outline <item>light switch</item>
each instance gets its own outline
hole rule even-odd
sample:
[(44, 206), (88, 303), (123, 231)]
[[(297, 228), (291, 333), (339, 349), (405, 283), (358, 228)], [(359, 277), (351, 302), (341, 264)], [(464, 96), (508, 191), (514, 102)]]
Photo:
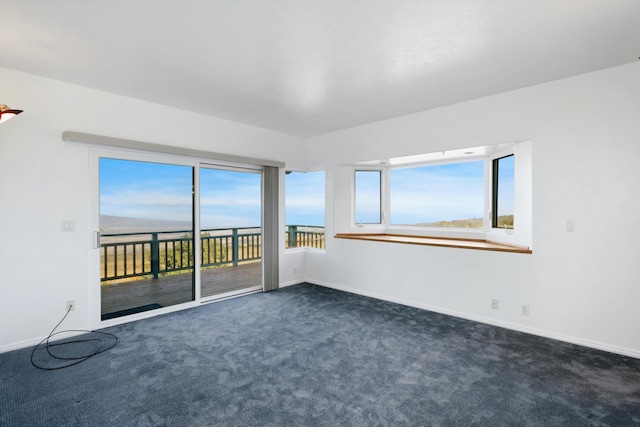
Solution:
[(75, 231), (76, 227), (75, 221), (73, 220), (62, 220), (61, 223), (61, 231), (66, 232), (68, 232)]

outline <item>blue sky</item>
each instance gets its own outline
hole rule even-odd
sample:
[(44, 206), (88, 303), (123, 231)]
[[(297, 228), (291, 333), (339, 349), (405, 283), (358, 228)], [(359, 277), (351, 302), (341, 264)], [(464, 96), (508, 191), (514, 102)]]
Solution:
[[(185, 166), (107, 159), (100, 159), (100, 213), (103, 215), (190, 222), (192, 218), (192, 167)], [(261, 174), (201, 168), (201, 220), (202, 228), (259, 226), (261, 222)]]
[(515, 199), (514, 178), (514, 166), (515, 159), (513, 155), (499, 160), (498, 177), (498, 215), (510, 215), (514, 214)]
[(100, 215), (108, 215), (137, 218), (154, 219), (178, 221), (191, 221), (192, 215), (192, 198), (191, 194), (192, 172), (192, 167), (108, 159), (102, 158), (100, 162)]
[[(483, 161), (442, 165), (396, 169), (390, 171), (391, 201), (391, 224), (410, 224), (482, 217), (484, 206)], [(192, 217), (192, 167), (110, 159), (100, 159), (100, 213), (105, 215), (190, 222)], [(201, 228), (226, 227), (247, 227), (261, 225), (261, 174), (201, 168)], [(286, 224), (324, 226), (325, 182), (325, 171), (307, 173), (293, 172), (285, 176), (285, 207)], [(357, 210), (363, 222), (378, 220), (379, 189), (377, 175), (371, 174), (372, 179), (360, 180)], [(513, 213), (513, 156), (500, 161), (499, 211), (501, 215)]]
[(285, 176), (285, 221), (287, 225), (303, 225), (324, 226), (325, 190), (325, 175), (324, 171), (303, 173), (299, 172), (291, 172)]
[(359, 224), (379, 224), (381, 221), (381, 211), (380, 207), (381, 199), (381, 175), (380, 171), (366, 170), (360, 170), (355, 173), (356, 196), (355, 201), (355, 222)]
[[(477, 161), (390, 169), (390, 223), (394, 225), (408, 225), (475, 218), (483, 218), (484, 204), (484, 160)], [(380, 188), (379, 173), (374, 171), (357, 171), (356, 176), (356, 222), (367, 223), (379, 223)], [(502, 214), (513, 213), (513, 157), (501, 161), (500, 178), (500, 205)]]
[[(100, 211), (102, 215), (190, 222), (192, 218), (192, 167), (102, 158), (100, 162)], [(256, 173), (200, 168), (201, 196), (200, 200), (202, 228), (259, 226), (261, 222), (261, 175)], [(308, 173), (294, 172), (286, 176), (286, 224), (324, 226), (324, 171)]]
[(256, 173), (200, 168), (200, 192), (201, 228), (225, 227), (229, 226), (238, 227), (261, 226), (261, 174)]
[(484, 209), (484, 161), (479, 161), (408, 168), (391, 170), (390, 177), (391, 198), (390, 213), (392, 224), (403, 225), (436, 222), (443, 220), (447, 221), (474, 218), (482, 218)]

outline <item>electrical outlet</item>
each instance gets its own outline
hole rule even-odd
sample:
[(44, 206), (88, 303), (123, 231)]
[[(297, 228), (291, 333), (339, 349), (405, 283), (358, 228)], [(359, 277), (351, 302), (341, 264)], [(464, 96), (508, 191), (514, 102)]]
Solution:
[(68, 300), (66, 303), (66, 309), (67, 311), (71, 311), (75, 310), (75, 300)]
[(529, 305), (522, 305), (521, 308), (521, 315), (525, 316), (529, 316)]
[(491, 309), (496, 310), (498, 310), (499, 305), (499, 301), (496, 299), (492, 299), (491, 302)]
[(575, 221), (572, 219), (570, 219), (566, 221), (565, 231), (568, 232), (575, 232)]
[(293, 274), (296, 275), (298, 274), (298, 269), (297, 267), (293, 267)]

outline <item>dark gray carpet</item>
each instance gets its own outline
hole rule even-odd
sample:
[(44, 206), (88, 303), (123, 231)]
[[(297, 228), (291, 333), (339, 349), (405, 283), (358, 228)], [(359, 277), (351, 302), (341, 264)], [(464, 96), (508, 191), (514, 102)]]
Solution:
[(312, 285), (304, 284), (264, 294), (256, 294), (103, 330), (119, 335), (120, 343), (114, 348), (74, 367), (56, 371), (41, 371), (30, 366), (30, 348), (0, 355), (0, 426), (212, 426), (566, 426), (640, 426), (640, 360), (619, 356)]

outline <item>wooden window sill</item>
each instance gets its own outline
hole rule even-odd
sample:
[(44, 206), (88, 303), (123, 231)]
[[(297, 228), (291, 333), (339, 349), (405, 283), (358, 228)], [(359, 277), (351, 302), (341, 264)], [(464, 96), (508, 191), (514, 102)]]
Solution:
[(519, 253), (531, 254), (533, 252), (527, 247), (515, 246), (498, 243), (485, 240), (475, 239), (443, 238), (438, 237), (418, 236), (391, 234), (370, 234), (348, 233), (337, 233), (334, 238), (375, 241), (381, 242), (398, 243), (420, 245), (482, 250)]

